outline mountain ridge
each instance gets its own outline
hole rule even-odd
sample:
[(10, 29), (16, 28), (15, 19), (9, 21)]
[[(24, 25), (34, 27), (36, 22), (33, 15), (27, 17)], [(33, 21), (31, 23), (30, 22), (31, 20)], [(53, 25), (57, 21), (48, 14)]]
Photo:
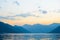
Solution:
[[(33, 25), (26, 24), (22, 26), (16, 25), (13, 26), (9, 24), (2, 22), (0, 22), (0, 33), (3, 32), (2, 33), (6, 32), (4, 33), (52, 33), (50, 32), (54, 33), (55, 31), (54, 30), (60, 26), (60, 24), (59, 23), (55, 23), (48, 25), (35, 24)], [(3, 30), (4, 28), (4, 32)], [(1, 30), (2, 30), (3, 31), (1, 31)], [(5, 32), (5, 30), (6, 30), (6, 31)], [(9, 31), (8, 32), (8, 30), (9, 30)], [(59, 32), (60, 32), (60, 31), (59, 30)]]
[[(1, 22), (0, 23), (0, 33), (29, 33), (29, 31), (25, 29), (20, 26), (12, 26), (8, 24)], [(20, 28), (20, 29), (19, 30), (19, 28)]]
[[(36, 24), (32, 25), (26, 24), (22, 26), (26, 29), (33, 32), (34, 33), (48, 33), (55, 29), (59, 26), (60, 26), (60, 24), (58, 23), (52, 23), (54, 24), (46, 25)], [(30, 29), (31, 30), (29, 30), (29, 29)]]

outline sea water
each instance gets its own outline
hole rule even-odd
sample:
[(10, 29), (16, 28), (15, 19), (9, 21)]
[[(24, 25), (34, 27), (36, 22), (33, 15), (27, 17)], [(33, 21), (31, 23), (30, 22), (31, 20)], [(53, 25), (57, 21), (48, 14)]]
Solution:
[(60, 40), (60, 33), (6, 33), (4, 34), (0, 34), (0, 40)]

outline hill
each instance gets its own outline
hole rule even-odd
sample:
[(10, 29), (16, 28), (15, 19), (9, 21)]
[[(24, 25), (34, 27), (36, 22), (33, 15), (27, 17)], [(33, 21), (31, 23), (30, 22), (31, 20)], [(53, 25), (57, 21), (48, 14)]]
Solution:
[(1, 22), (0, 23), (0, 33), (29, 33), (29, 31), (25, 29), (20, 26), (15, 26), (17, 25), (13, 26), (12, 26), (8, 24)]

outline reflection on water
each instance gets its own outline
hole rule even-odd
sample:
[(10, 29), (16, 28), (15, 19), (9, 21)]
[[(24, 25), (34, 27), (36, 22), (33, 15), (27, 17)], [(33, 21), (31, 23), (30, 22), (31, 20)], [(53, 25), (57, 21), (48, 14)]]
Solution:
[(60, 40), (60, 34), (56, 33), (58, 34), (53, 33), (55, 34), (49, 33), (26, 33), (22, 34), (24, 33), (20, 34), (14, 34), (16, 33), (12, 34), (10, 33), (8, 34), (0, 34), (0, 40)]

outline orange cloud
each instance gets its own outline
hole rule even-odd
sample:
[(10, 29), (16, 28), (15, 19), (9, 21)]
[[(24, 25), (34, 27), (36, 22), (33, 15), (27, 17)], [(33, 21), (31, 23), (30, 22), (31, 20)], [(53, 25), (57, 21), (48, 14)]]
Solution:
[(41, 18), (37, 17), (39, 18), (35, 17), (29, 17), (19, 20), (2, 20), (3, 22), (13, 25), (18, 25), (31, 24), (38, 24), (36, 23), (41, 24), (45, 24), (43, 25), (47, 24), (45, 25), (55, 23), (60, 23), (60, 19), (58, 18), (50, 18), (52, 19), (48, 18), (50, 19), (45, 18)]

